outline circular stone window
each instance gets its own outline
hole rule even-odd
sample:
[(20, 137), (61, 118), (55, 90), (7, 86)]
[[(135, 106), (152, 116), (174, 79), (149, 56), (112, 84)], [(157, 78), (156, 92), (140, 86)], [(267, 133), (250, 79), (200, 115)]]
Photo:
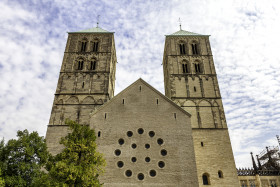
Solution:
[(145, 148), (148, 149), (150, 148), (150, 145), (149, 144), (145, 144)]
[(116, 151), (115, 149), (115, 155), (118, 156), (122, 153), (121, 152), (118, 148)]
[(149, 173), (151, 177), (155, 177), (156, 175), (156, 171), (154, 170), (150, 170), (150, 172)]
[(145, 131), (141, 128), (139, 128), (138, 131), (139, 134), (143, 134), (144, 132)]
[(158, 140), (157, 138), (157, 142), (160, 146), (161, 145), (163, 144), (163, 139), (159, 138)]
[(165, 163), (163, 161), (159, 161), (158, 164), (158, 165), (160, 168), (164, 168), (165, 167)]
[(149, 134), (150, 137), (154, 137), (155, 136), (155, 132), (154, 131), (150, 131)]
[(131, 146), (134, 150), (137, 146), (134, 142)]
[(119, 144), (122, 145), (124, 144), (124, 138), (123, 140), (122, 138), (118, 140)]
[(167, 152), (164, 148), (162, 151), (161, 149), (161, 154), (162, 156), (166, 156), (167, 154)]
[(127, 177), (131, 177), (132, 175), (132, 171), (131, 170), (127, 170), (125, 173), (125, 174)]
[(146, 157), (145, 160), (146, 162), (150, 162), (150, 158), (148, 157)]
[(137, 161), (136, 157), (132, 157), (131, 160), (132, 162), (136, 162)]
[(121, 168), (125, 165), (124, 164), (122, 161), (118, 161), (117, 164), (118, 167)]
[(140, 173), (138, 175), (138, 179), (141, 180), (145, 179), (144, 178), (144, 174)]
[(128, 131), (127, 134), (128, 137), (130, 137), (134, 134), (133, 133), (132, 131)]

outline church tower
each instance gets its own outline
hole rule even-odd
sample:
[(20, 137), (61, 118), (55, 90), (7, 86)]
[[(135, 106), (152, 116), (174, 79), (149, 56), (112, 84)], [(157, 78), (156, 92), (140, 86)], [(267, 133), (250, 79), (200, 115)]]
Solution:
[(215, 69), (209, 39), (209, 35), (202, 35), (186, 31), (180, 29), (178, 32), (166, 36), (163, 60), (165, 95), (186, 111), (191, 114), (192, 134), (193, 138), (199, 186), (207, 185), (218, 186), (238, 186), (237, 174), (227, 126)]
[(66, 130), (61, 127), (65, 125), (65, 119), (68, 119), (76, 121), (81, 124), (85, 124), (89, 125), (90, 114), (114, 96), (115, 78), (116, 64), (117, 60), (113, 32), (109, 32), (99, 27), (89, 29), (76, 32), (69, 32), (58, 82), (52, 109), (46, 137), (50, 152), (55, 154), (59, 152), (57, 142), (54, 140), (56, 135), (60, 140), (60, 132)]

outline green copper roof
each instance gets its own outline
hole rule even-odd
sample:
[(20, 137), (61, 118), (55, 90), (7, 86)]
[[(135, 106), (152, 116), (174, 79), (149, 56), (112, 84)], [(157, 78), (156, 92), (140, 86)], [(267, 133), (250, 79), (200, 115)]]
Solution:
[(203, 35), (191, 32), (183, 30), (180, 30), (172, 34), (168, 35), (165, 36), (210, 36), (208, 35)]
[(96, 28), (92, 28), (79, 31), (73, 32), (67, 32), (70, 33), (113, 33), (115, 32), (110, 32), (99, 27), (94, 27)]

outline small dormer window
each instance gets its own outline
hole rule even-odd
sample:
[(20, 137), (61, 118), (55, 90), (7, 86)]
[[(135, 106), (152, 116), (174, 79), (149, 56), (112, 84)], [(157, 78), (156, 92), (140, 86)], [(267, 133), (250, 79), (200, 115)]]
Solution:
[(81, 58), (81, 60), (78, 60), (78, 68), (76, 69), (81, 70), (83, 69), (84, 62)]
[(180, 50), (180, 54), (182, 55), (186, 54), (185, 45), (186, 44), (179, 44)]
[(93, 44), (93, 52), (98, 52), (98, 48), (99, 42), (98, 41), (94, 41)]
[(85, 52), (86, 50), (87, 42), (86, 41), (82, 41), (81, 44), (81, 52)]
[(192, 48), (192, 54), (194, 55), (198, 55), (199, 54), (198, 51), (198, 47), (196, 43), (192, 43), (194, 44), (191, 44)]

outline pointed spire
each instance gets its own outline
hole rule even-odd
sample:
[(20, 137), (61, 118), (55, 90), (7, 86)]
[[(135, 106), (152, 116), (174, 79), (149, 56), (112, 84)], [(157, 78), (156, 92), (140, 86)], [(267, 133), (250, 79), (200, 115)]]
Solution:
[(98, 28), (99, 24), (99, 19), (100, 15), (98, 15), (97, 18), (97, 27), (95, 28)]
[(253, 153), (252, 152), (250, 153), (251, 155), (253, 165), (253, 169), (257, 172), (258, 169), (253, 156)]
[(179, 17), (179, 22), (180, 32), (182, 30), (181, 27), (181, 21)]

